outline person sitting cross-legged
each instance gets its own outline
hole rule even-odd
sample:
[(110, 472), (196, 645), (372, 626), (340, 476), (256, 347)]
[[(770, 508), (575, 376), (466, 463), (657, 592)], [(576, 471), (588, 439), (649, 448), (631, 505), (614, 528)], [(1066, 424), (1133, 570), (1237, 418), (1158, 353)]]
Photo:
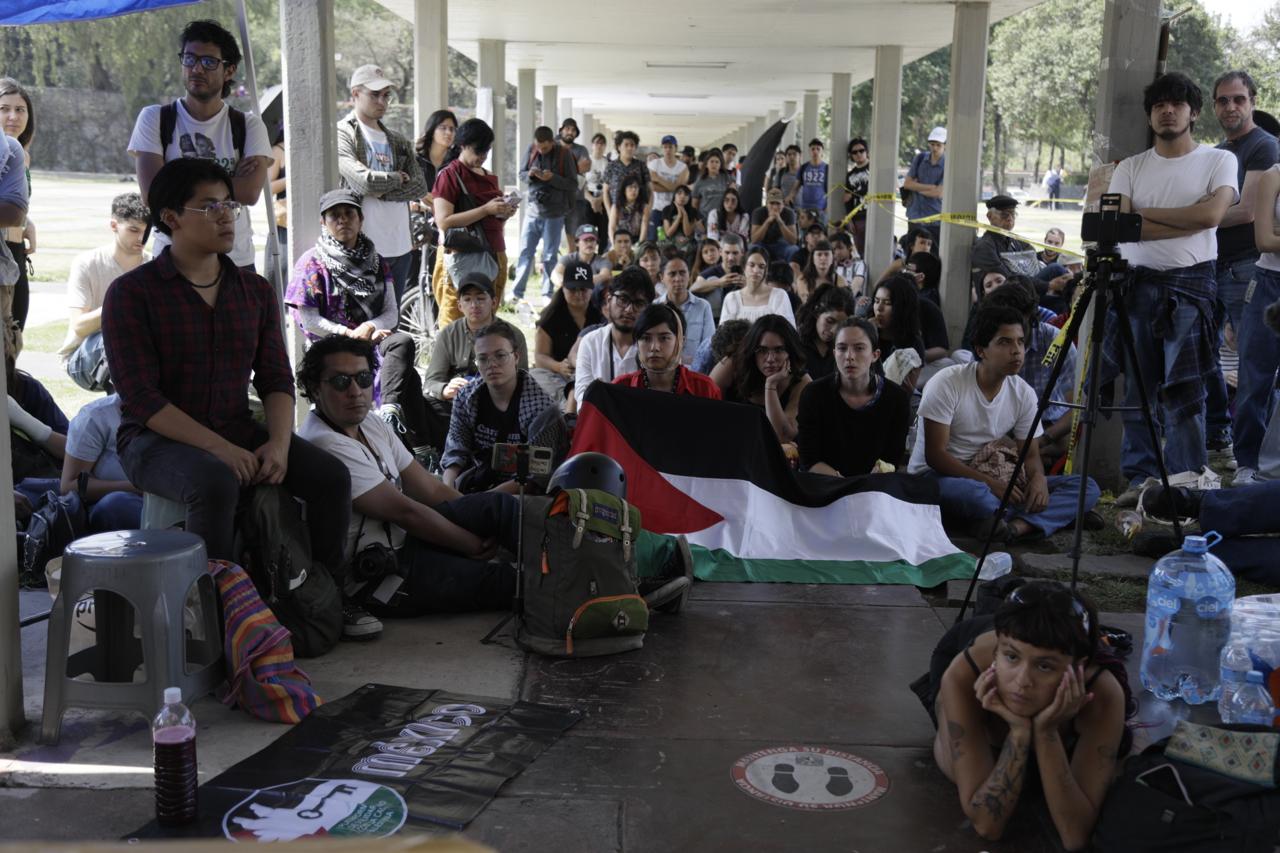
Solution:
[[(975, 320), (974, 347), (978, 361), (949, 367), (937, 373), (925, 388), (919, 407), (920, 422), (908, 472), (936, 476), (943, 516), (973, 524), (973, 534), (1001, 541), (1037, 538), (1051, 534), (1073, 522), (1080, 482), (1079, 475), (1046, 477), (1040, 458), (1038, 438), (1032, 442), (1021, 473), (1015, 481), (1008, 520), (994, 516), (1013, 470), (983, 464), (982, 459), (995, 457), (994, 444), (1011, 438), (1019, 446), (1029, 435), (1038, 405), (1033, 388), (1018, 375), (1027, 352), (1025, 318), (1016, 308), (998, 303), (983, 302)], [(1087, 485), (1085, 511), (1091, 510), (1101, 494), (1091, 478)], [(1035, 436), (1043, 434), (1037, 423)]]
[(315, 405), (299, 434), (339, 459), (350, 474), (350, 486), (330, 496), (351, 513), (350, 524), (341, 531), (349, 539), (348, 560), (375, 544), (392, 549), (405, 578), (406, 605), (395, 608), (398, 615), (497, 609), (509, 606), (514, 588), (514, 568), (508, 563), (490, 562), (499, 545), (514, 552), (516, 546), (518, 507), (515, 497), (495, 492), (464, 496), (426, 471), (403, 446), (386, 424), (372, 412), (373, 344), (364, 340), (335, 335), (318, 340), (304, 356), (297, 378), (301, 390)]
[(441, 465), (445, 484), (467, 493), (493, 488), (514, 493), (517, 483), (491, 469), (490, 460), (494, 445), (501, 443), (536, 443), (547, 417), (559, 418), (557, 405), (517, 361), (522, 336), (514, 326), (499, 320), (480, 328), (474, 337), (474, 357), (480, 375), (469, 380), (455, 396)]
[(684, 316), (678, 307), (665, 303), (655, 303), (646, 307), (636, 320), (633, 332), (640, 369), (616, 378), (614, 384), (716, 399), (723, 399), (720, 389), (709, 377), (686, 368), (682, 363), (684, 328)]

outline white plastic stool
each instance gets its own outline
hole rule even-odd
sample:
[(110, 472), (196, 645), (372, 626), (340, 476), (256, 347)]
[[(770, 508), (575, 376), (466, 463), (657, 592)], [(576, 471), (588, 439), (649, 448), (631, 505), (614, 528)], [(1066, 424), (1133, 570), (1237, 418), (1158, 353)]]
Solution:
[(141, 518), (141, 528), (146, 529), (163, 529), (172, 528), (183, 529), (185, 525), (186, 513), (184, 505), (152, 493), (144, 493), (144, 500)]

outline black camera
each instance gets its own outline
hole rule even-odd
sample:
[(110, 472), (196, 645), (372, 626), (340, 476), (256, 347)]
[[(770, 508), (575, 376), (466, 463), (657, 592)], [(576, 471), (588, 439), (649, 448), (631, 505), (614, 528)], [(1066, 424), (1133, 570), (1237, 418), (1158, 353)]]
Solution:
[(1141, 241), (1142, 217), (1138, 214), (1121, 212), (1121, 195), (1116, 193), (1107, 193), (1100, 196), (1100, 209), (1096, 212), (1088, 212), (1083, 215), (1081, 236), (1083, 241), (1096, 243), (1099, 247), (1112, 248), (1119, 244), (1137, 242)]

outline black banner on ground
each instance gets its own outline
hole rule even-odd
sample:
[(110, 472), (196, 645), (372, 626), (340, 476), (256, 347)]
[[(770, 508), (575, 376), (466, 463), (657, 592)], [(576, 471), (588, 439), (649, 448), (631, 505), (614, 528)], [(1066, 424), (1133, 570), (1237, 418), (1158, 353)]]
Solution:
[(199, 787), (199, 821), (180, 828), (160, 827), (154, 820), (135, 833), (136, 837), (225, 837), (234, 841), (276, 841), (322, 836), (385, 836), (409, 822), (461, 829), (474, 819), (507, 781), (515, 777), (581, 717), (578, 711), (519, 701), (513, 702), (447, 692), (369, 684), (338, 700), (324, 704), (277, 741)]

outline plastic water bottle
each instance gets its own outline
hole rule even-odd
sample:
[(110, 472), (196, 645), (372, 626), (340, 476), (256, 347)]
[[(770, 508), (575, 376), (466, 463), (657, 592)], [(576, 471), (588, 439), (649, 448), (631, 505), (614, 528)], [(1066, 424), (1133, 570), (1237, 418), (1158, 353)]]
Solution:
[(1201, 536), (1187, 536), (1180, 550), (1166, 555), (1155, 564), (1149, 579), (1144, 642), (1140, 671), (1142, 686), (1164, 700), (1181, 698), (1189, 704), (1201, 704), (1217, 700), (1221, 691), (1219, 670), (1221, 654), (1230, 634), (1230, 620), (1236, 580), (1224, 564), (1208, 552), (1209, 547), (1222, 539), (1215, 531)]
[(1230, 711), (1234, 719), (1233, 722), (1271, 727), (1274, 722), (1276, 711), (1262, 673), (1256, 670), (1250, 670), (1246, 676), (1246, 682), (1235, 694), (1232, 700)]
[(985, 581), (994, 580), (1010, 573), (1013, 563), (1011, 554), (1005, 552), (994, 552), (987, 555), (978, 579)]
[(196, 724), (188, 708), (182, 704), (181, 688), (169, 687), (164, 690), (164, 706), (152, 722), (156, 807), (157, 822), (165, 827), (191, 823), (197, 817), (197, 783)]
[(521, 300), (517, 305), (516, 312), (518, 321), (521, 326), (527, 326), (532, 324), (534, 317), (534, 311), (531, 305), (527, 302)]
[(1126, 509), (1119, 512), (1116, 517), (1115, 522), (1116, 527), (1126, 539), (1131, 541), (1143, 528), (1144, 519), (1141, 514), (1133, 510)]
[(1239, 689), (1244, 686), (1246, 677), (1253, 667), (1244, 637), (1233, 635), (1223, 650), (1220, 660), (1220, 673), (1221, 693), (1218, 700), (1219, 716), (1223, 723), (1240, 722), (1234, 718), (1230, 707), (1233, 698)]

